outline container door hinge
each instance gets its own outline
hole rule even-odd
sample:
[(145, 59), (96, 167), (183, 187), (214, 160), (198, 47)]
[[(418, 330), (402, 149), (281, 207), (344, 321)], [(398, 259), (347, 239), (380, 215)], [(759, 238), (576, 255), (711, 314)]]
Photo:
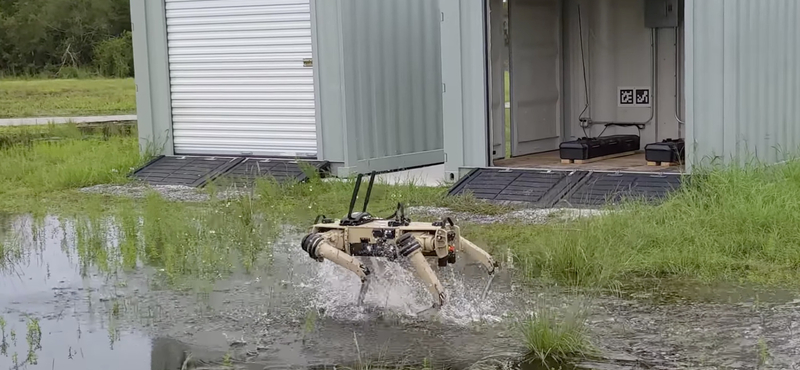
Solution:
[(444, 83), (442, 83), (442, 89), (443, 93), (446, 92), (446, 84)]
[(441, 18), (441, 22), (444, 22), (445, 19), (444, 12), (440, 12)]

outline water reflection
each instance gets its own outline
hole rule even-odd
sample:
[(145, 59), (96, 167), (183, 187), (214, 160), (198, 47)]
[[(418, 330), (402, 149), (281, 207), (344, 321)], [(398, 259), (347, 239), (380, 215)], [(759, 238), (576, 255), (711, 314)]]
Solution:
[[(373, 285), (384, 289), (369, 292), (370, 311), (353, 305), (360, 286), (356, 278), (332, 264), (316, 262), (299, 253), (295, 237), (270, 245), (248, 236), (225, 243), (226, 221), (214, 217), (186, 223), (181, 231), (194, 233), (185, 241), (162, 225), (127, 214), (112, 224), (97, 216), (82, 224), (75, 219), (52, 217), (37, 219), (30, 217), (0, 218), (4, 262), (0, 271), (0, 330), (0, 370), (24, 363), (26, 369), (180, 369), (184, 364), (206, 369), (241, 368), (331, 368), (331, 364), (383, 361), (420, 365), (425, 359), (454, 368), (503, 368), (524, 350), (509, 324), (509, 316), (536, 310), (541, 305), (566, 308), (575, 298), (542, 287), (518, 286), (510, 275), (495, 280), (487, 300), (478, 299), (485, 282), (482, 272), (462, 263), (451, 273), (442, 273), (442, 280), (450, 292), (453, 304), (432, 319), (411, 314), (427, 304), (428, 294), (410, 272), (389, 265), (381, 269), (386, 279)], [(594, 340), (605, 357), (585, 363), (588, 368), (609, 369), (726, 367), (754, 368), (765, 351), (776, 368), (790, 368), (800, 363), (800, 342), (795, 334), (800, 328), (800, 300), (781, 294), (754, 300), (738, 289), (709, 302), (675, 299), (664, 301), (603, 296), (586, 303), (592, 313), (589, 321)], [(686, 296), (709, 294), (695, 286), (678, 289)], [(162, 249), (146, 246), (143, 241), (178, 244)], [(665, 286), (647, 294), (663, 297)], [(520, 365), (516, 368), (531, 369), (533, 365)], [(186, 272), (189, 279), (176, 279)], [(253, 252), (242, 260), (243, 252)]]
[(103, 276), (92, 270), (82, 277), (79, 261), (74, 260), (68, 250), (61, 250), (64, 232), (57, 220), (48, 218), (42, 228), (32, 227), (38, 223), (29, 217), (20, 217), (13, 220), (6, 230), (3, 246), (7, 256), (0, 285), (0, 303), (2, 319), (3, 350), (0, 359), (1, 368), (50, 369), (146, 369), (150, 355), (150, 340), (146, 335), (120, 325), (114, 314), (114, 304), (109, 299), (113, 291)]
[[(453, 291), (455, 306), (436, 322), (426, 323), (400, 312), (363, 312), (348, 297), (360, 289), (350, 275), (331, 264), (299, 258), (298, 247), (291, 243), (276, 245), (262, 263), (248, 270), (234, 269), (230, 276), (210, 280), (196, 279), (173, 286), (162, 265), (149, 266), (135, 259), (135, 269), (126, 268), (124, 239), (119, 237), (125, 224), (101, 223), (97, 217), (89, 224), (51, 216), (39, 220), (28, 216), (14, 218), (5, 243), (14, 253), (0, 283), (0, 302), (8, 331), (15, 330), (0, 364), (25, 364), (28, 369), (107, 369), (115, 367), (126, 369), (179, 369), (185, 364), (207, 368), (225, 368), (226, 361), (240, 368), (283, 368), (348, 363), (358, 358), (378, 357), (382, 360), (419, 361), (432, 356), (465, 366), (481, 357), (487, 347), (506, 347), (515, 341), (507, 335), (498, 337), (490, 325), (477, 332), (464, 325), (473, 321), (496, 322), (510, 306), (501, 299), (475, 302), (485, 278), (476, 267), (473, 280), (455, 278), (455, 273), (442, 278)], [(385, 291), (372, 291), (371, 302), (389, 307), (415, 309), (427, 305), (427, 292), (408, 271), (388, 271), (395, 282), (382, 281)], [(41, 348), (35, 347), (30, 362), (25, 331), (32, 319), (38, 320), (42, 333)], [(500, 289), (496, 290), (497, 297), (510, 297)]]

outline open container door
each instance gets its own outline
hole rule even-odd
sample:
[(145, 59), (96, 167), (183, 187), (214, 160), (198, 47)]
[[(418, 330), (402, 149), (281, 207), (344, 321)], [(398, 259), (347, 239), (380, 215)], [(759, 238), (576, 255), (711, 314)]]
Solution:
[(500, 159), (505, 158), (506, 154), (505, 111), (505, 69), (504, 65), (505, 55), (504, 56), (505, 42), (503, 25), (504, 11), (504, 0), (489, 0), (487, 3), (488, 24), (490, 31), (488, 42), (490, 52), (489, 65), (491, 76), (488, 81), (491, 88), (491, 123), (492, 145), (492, 159)]
[(511, 156), (517, 156), (559, 149), (562, 131), (562, 101), (561, 97), (562, 85), (562, 0), (509, 0), (510, 70), (511, 130)]

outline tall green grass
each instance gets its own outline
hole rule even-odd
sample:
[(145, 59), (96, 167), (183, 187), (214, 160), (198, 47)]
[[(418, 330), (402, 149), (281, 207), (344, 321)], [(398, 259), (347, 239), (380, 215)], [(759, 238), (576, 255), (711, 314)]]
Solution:
[(0, 211), (21, 212), (51, 202), (66, 202), (63, 192), (91, 185), (111, 183), (124, 183), (128, 181), (127, 174), (146, 160), (139, 152), (137, 135), (134, 128), (132, 133), (122, 132), (118, 133), (99, 130), (85, 130), (73, 125), (50, 125), (0, 128), (0, 197)]
[(633, 201), (602, 217), (587, 218), (565, 224), (541, 226), (527, 226), (510, 224), (468, 227), (469, 236), (493, 245), (512, 249), (524, 273), (531, 278), (543, 278), (574, 286), (601, 286), (618, 285), (631, 278), (658, 278), (675, 277), (696, 279), (700, 281), (723, 281), (797, 285), (800, 262), (800, 198), (800, 162), (789, 162), (781, 165), (732, 167), (701, 173), (691, 178), (690, 183), (663, 203), (655, 206)]
[(515, 325), (516, 329), (528, 351), (525, 356), (527, 361), (547, 365), (554, 362), (559, 363), (595, 353), (596, 349), (589, 339), (590, 332), (586, 322), (588, 315), (584, 308), (577, 306), (570, 307), (564, 310), (559, 310), (548, 306), (538, 307), (535, 312), (520, 320)]
[[(96, 202), (88, 202), (83, 211), (67, 215), (64, 218), (76, 225), (77, 233), (76, 249), (85, 267), (94, 266), (105, 272), (128, 271), (145, 264), (152, 267), (160, 268), (169, 282), (179, 282), (189, 278), (199, 278), (205, 280), (214, 280), (239, 268), (249, 272), (260, 262), (271, 263), (262, 259), (271, 250), (271, 246), (281, 230), (276, 220), (256, 213), (250, 205), (251, 200), (246, 197), (218, 203), (215, 207), (206, 207), (193, 204), (169, 202), (153, 191), (142, 200), (119, 200), (111, 210), (105, 209)], [(114, 243), (108, 240), (108, 235), (116, 235)]]

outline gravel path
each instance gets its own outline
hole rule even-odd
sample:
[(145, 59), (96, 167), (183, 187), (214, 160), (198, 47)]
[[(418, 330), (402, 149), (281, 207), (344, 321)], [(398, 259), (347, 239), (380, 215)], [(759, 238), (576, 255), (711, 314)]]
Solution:
[(550, 221), (557, 220), (573, 220), (580, 217), (593, 216), (604, 214), (605, 210), (587, 209), (553, 208), (545, 209), (522, 209), (499, 215), (485, 215), (460, 212), (455, 212), (445, 207), (409, 207), (408, 211), (413, 214), (437, 217), (443, 217), (448, 216), (457, 222), (464, 222), (482, 224), (500, 223), (514, 221), (529, 224), (544, 224)]
[[(154, 191), (169, 201), (188, 202), (203, 202), (208, 201), (212, 198), (207, 193), (197, 188), (187, 186), (175, 185), (160, 185), (154, 186), (139, 184), (127, 184), (125, 185), (97, 185), (80, 189), (80, 192), (110, 195), (124, 197), (132, 197), (138, 199), (146, 197), (149, 192)], [(224, 192), (217, 193), (217, 199), (223, 200), (243, 195), (246, 191), (240, 191), (231, 190)]]
[(100, 116), (78, 117), (44, 117), (20, 118), (0, 119), (0, 126), (40, 125), (53, 124), (78, 123), (98, 123), (122, 121), (133, 121), (137, 120), (137, 115), (115, 115), (113, 116)]
[[(503, 222), (521, 222), (527, 224), (542, 224), (556, 220), (573, 220), (580, 217), (593, 216), (604, 214), (606, 210), (588, 209), (554, 208), (548, 209), (524, 209), (498, 215), (488, 215), (457, 212), (445, 207), (410, 207), (406, 210), (412, 215), (438, 218), (451, 217), (455, 221), (482, 224), (487, 224)], [(168, 185), (153, 186), (140, 184), (128, 184), (124, 185), (98, 185), (80, 189), (81, 192), (103, 194), (126, 197), (143, 198), (151, 191), (155, 191), (169, 201), (190, 202), (205, 202), (210, 200), (210, 195), (200, 189), (188, 186)], [(216, 197), (221, 200), (234, 198), (246, 194), (247, 190), (230, 190), (218, 193)]]

